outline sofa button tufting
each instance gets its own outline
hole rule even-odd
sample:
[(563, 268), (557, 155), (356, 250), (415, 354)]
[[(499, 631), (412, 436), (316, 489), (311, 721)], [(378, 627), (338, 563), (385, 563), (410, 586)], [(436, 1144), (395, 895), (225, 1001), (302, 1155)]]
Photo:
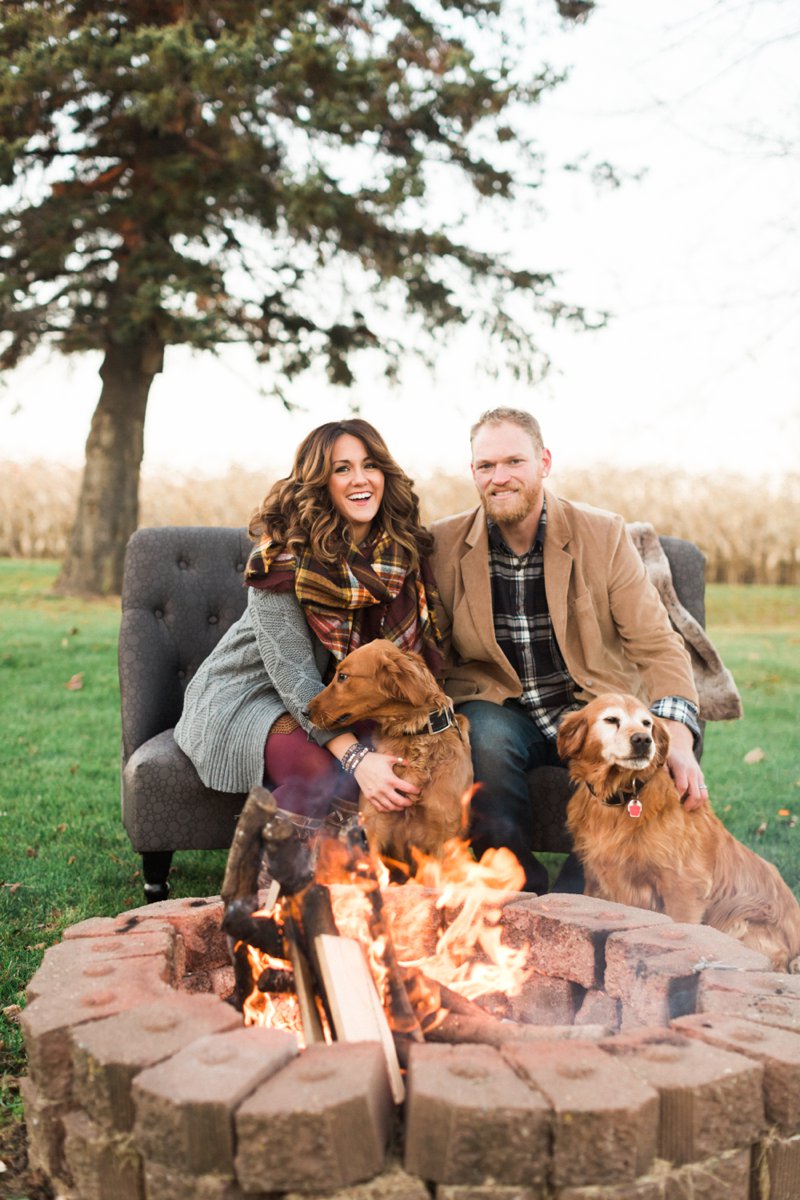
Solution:
[(158, 619), (162, 619), (164, 615), (163, 611), (160, 609), (155, 609), (154, 612), (154, 616)]
[(182, 681), (186, 678), (186, 670), (180, 669), (177, 673), (178, 679)]
[(244, 571), (245, 565), (243, 562), (240, 562), (236, 564), (236, 569), (237, 573), (240, 573)]
[(185, 559), (179, 559), (177, 564), (180, 570), (187, 570), (189, 565)]
[(215, 625), (218, 621), (218, 616), (214, 614), (210, 614), (208, 618), (208, 625)]

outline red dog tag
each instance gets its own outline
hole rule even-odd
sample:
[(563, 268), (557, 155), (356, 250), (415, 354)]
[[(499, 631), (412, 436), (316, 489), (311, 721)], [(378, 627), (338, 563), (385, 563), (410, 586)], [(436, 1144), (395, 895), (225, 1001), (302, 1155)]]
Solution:
[(627, 806), (627, 810), (630, 817), (637, 818), (641, 815), (642, 809), (642, 804), (636, 799), (631, 799)]

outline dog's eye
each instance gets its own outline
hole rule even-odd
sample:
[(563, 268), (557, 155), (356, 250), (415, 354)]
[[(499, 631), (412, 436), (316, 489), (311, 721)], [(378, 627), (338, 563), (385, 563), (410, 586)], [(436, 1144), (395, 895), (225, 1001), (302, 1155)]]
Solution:
[(339, 671), (337, 675), (337, 680), (340, 682), (345, 682), (350, 677), (344, 672)]
[(651, 728), (653, 723), (651, 719), (643, 719), (641, 723), (646, 728)]
[(621, 722), (619, 718), (615, 716), (607, 716), (604, 718), (604, 722), (616, 727), (619, 727)]

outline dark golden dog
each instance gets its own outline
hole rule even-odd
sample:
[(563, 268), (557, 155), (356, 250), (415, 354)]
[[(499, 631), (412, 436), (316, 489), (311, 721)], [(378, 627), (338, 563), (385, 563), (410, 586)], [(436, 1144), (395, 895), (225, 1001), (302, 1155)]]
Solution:
[(678, 922), (707, 923), (770, 957), (776, 969), (798, 971), (800, 948), (800, 906), (776, 869), (735, 839), (707, 805), (687, 813), (665, 766), (670, 739), (664, 724), (631, 695), (607, 694), (563, 718), (558, 735), (558, 752), (570, 765), (570, 773), (577, 786), (567, 808), (567, 824), (584, 867), (587, 895), (663, 912)]
[[(394, 772), (422, 789), (412, 806), (389, 812), (379, 811), (362, 796), (359, 804), (369, 843), (381, 853), (413, 866), (412, 849), (437, 857), (446, 841), (458, 835), (467, 819), (465, 797), (473, 782), (467, 719), (452, 713), (451, 703), (420, 656), (403, 651), (386, 639), (379, 639), (358, 648), (342, 660), (331, 683), (312, 701), (308, 711), (313, 722), (324, 729), (338, 728), (366, 718), (376, 723), (374, 746), (380, 752), (404, 758)], [(430, 732), (430, 726), (446, 725), (442, 732)]]

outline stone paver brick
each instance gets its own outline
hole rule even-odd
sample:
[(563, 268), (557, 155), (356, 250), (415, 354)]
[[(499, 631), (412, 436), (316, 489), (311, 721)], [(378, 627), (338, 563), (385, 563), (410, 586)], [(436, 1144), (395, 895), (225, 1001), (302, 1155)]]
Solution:
[(546, 974), (569, 979), (587, 988), (602, 986), (604, 965), (604, 949), (607, 938), (613, 933), (639, 927), (653, 927), (671, 923), (665, 915), (580, 896), (555, 894), (520, 901), (504, 906), (504, 941), (516, 948), (524, 947), (529, 949), (532, 965)]
[(64, 1118), (72, 1109), (72, 1105), (66, 1102), (52, 1101), (44, 1096), (28, 1076), (20, 1078), (20, 1092), (23, 1104), (27, 1136), (29, 1161), (31, 1166), (42, 1171), (52, 1179), (61, 1180), (68, 1184), (71, 1180), (64, 1156)]
[(171, 1170), (163, 1165), (146, 1161), (144, 1168), (146, 1200), (285, 1200), (284, 1196), (277, 1199), (274, 1193), (245, 1193), (232, 1176), (215, 1174), (192, 1175), (184, 1171)]
[(694, 1163), (688, 1164), (671, 1172), (666, 1180), (665, 1200), (750, 1200), (751, 1189), (752, 1156), (750, 1146)]
[(510, 997), (508, 1004), (508, 1016), (514, 1020), (537, 1025), (570, 1025), (574, 1023), (575, 1015), (583, 993), (577, 985), (568, 980), (535, 973), (526, 980), (520, 992)]
[(693, 964), (699, 972), (718, 962), (727, 970), (734, 968), (744, 971), (763, 972), (769, 970), (769, 961), (766, 956), (745, 946), (735, 939), (709, 926), (670, 922), (657, 928), (639, 928), (613, 934), (608, 940), (606, 947), (606, 967), (605, 988), (615, 995), (620, 995), (617, 979), (624, 987), (632, 970), (642, 961), (670, 952), (681, 952), (693, 956)]
[(677, 1168), (670, 1168), (666, 1162), (657, 1161), (652, 1172), (628, 1184), (619, 1185), (567, 1188), (557, 1192), (557, 1200), (750, 1200), (751, 1151), (747, 1148), (735, 1151)]
[(237, 1154), (235, 1163), (237, 1179), (246, 1192), (263, 1186), (266, 1190), (327, 1191), (366, 1179), (381, 1172), (394, 1111), (383, 1052), (377, 1043), (340, 1043), (310, 1046), (276, 1076), (260, 1086), (240, 1107), (236, 1115)]
[(621, 1013), (621, 1002), (600, 989), (591, 989), (586, 992), (576, 1013), (575, 1022), (576, 1026), (595, 1025), (603, 1025), (613, 1031), (619, 1028)]
[[(313, 1200), (430, 1200), (430, 1192), (422, 1180), (406, 1172), (399, 1166), (393, 1164), (372, 1179), (342, 1189), (328, 1190), (314, 1193)], [(281, 1200), (308, 1200), (304, 1193), (292, 1192), (281, 1194)], [(504, 1200), (501, 1193), (497, 1200)]]
[(158, 961), (151, 959), (121, 959), (114, 962), (102, 960), (85, 968), (66, 994), (49, 992), (40, 996), (24, 1008), (20, 1021), (25, 1040), (30, 1076), (36, 1084), (45, 1088), (50, 1100), (63, 1100), (69, 1097), (72, 1081), (72, 1063), (70, 1030), (77, 1025), (107, 1017), (160, 999), (166, 1001), (174, 997), (175, 991), (162, 980)]
[(603, 1042), (604, 1048), (657, 1090), (660, 1097), (659, 1156), (678, 1166), (752, 1144), (762, 1133), (765, 1125), (763, 1098), (763, 1065), (751, 1059), (667, 1030), (655, 1030), (622, 1036)]
[(162, 1003), (147, 1005), (98, 1021), (76, 1027), (72, 1031), (74, 1083), (75, 1098), (92, 1119), (119, 1132), (131, 1131), (134, 1121), (134, 1109), (131, 1091), (133, 1080), (140, 1071), (161, 1062), (200, 1037), (242, 1026), (242, 1016), (214, 996), (192, 996), (177, 992), (172, 995), (168, 1007)]
[(405, 1169), (428, 1180), (452, 1184), (484, 1184), (491, 1181), (504, 1185), (523, 1185), (540, 1189), (547, 1179), (551, 1117), (548, 1105), (540, 1091), (518, 1077), (499, 1050), (487, 1046), (426, 1044), (412, 1046), (407, 1080)]
[(186, 953), (186, 971), (190, 973), (209, 970), (230, 964), (230, 958), (227, 939), (221, 927), (225, 907), (219, 897), (204, 898), (187, 898), (168, 900), (146, 905), (119, 915), (115, 920), (117, 929), (128, 931), (148, 928), (151, 922), (167, 922), (173, 926), (184, 942)]
[(639, 1077), (626, 1069), (595, 1045), (569, 1041), (560, 1043), (510, 1043), (503, 1047), (503, 1055), (516, 1072), (533, 1083), (547, 1099), (554, 1112), (552, 1158), (550, 1182), (553, 1187), (630, 1181), (650, 1168), (656, 1151), (659, 1104), (657, 1092)]
[(412, 882), (401, 887), (387, 888), (382, 893), (385, 912), (388, 918), (392, 937), (398, 957), (401, 961), (415, 959), (433, 954), (445, 926), (445, 915), (436, 905), (440, 894), (437, 890), (420, 887)]
[(82, 1112), (76, 1111), (65, 1117), (65, 1155), (77, 1192), (82, 1200), (144, 1200), (144, 1187), (141, 1160), (135, 1149), (130, 1135), (110, 1133), (92, 1121)]
[(800, 1135), (792, 1138), (771, 1137), (758, 1144), (754, 1149), (755, 1181), (752, 1200), (797, 1200), (800, 1195)]
[(700, 980), (704, 965), (719, 960), (744, 971), (761, 970), (770, 965), (765, 957), (709, 926), (670, 923), (659, 928), (639, 929), (611, 935), (606, 944), (605, 989), (609, 995), (622, 1001), (621, 1028), (626, 1030), (666, 1024), (672, 1019), (695, 1011)]
[(40, 966), (26, 987), (27, 1001), (32, 1001), (45, 991), (53, 991), (68, 996), (75, 980), (82, 978), (84, 970), (104, 961), (114, 962), (132, 958), (153, 958), (159, 961), (159, 972), (165, 983), (174, 986), (182, 975), (184, 966), (182, 944), (178, 956), (175, 949), (179, 944), (173, 928), (168, 927), (127, 937), (104, 937), (72, 939), (55, 944), (45, 952)]
[(234, 1138), (233, 1113), (238, 1104), (263, 1080), (281, 1069), (298, 1051), (295, 1035), (280, 1030), (241, 1027), (233, 1030), (200, 1038), (157, 1065), (142, 1071), (133, 1082), (132, 1092), (135, 1110), (134, 1138), (143, 1156), (174, 1169), (181, 1169), (195, 1175), (211, 1173), (233, 1176)]
[(780, 973), (745, 973), (721, 971), (703, 972), (699, 985), (696, 1006), (697, 1012), (738, 1014), (754, 1021), (800, 1032), (800, 996), (795, 989), (800, 979)]
[(456, 1185), (438, 1184), (435, 1191), (435, 1200), (539, 1200), (543, 1193), (538, 1189), (527, 1188), (523, 1186), (469, 1185)]
[(674, 1027), (688, 1036), (694, 1036), (711, 1044), (746, 1055), (764, 1063), (764, 1093), (766, 1119), (777, 1126), (782, 1134), (791, 1136), (800, 1132), (800, 1033), (791, 1032), (727, 1014), (697, 1014), (674, 1021)]

